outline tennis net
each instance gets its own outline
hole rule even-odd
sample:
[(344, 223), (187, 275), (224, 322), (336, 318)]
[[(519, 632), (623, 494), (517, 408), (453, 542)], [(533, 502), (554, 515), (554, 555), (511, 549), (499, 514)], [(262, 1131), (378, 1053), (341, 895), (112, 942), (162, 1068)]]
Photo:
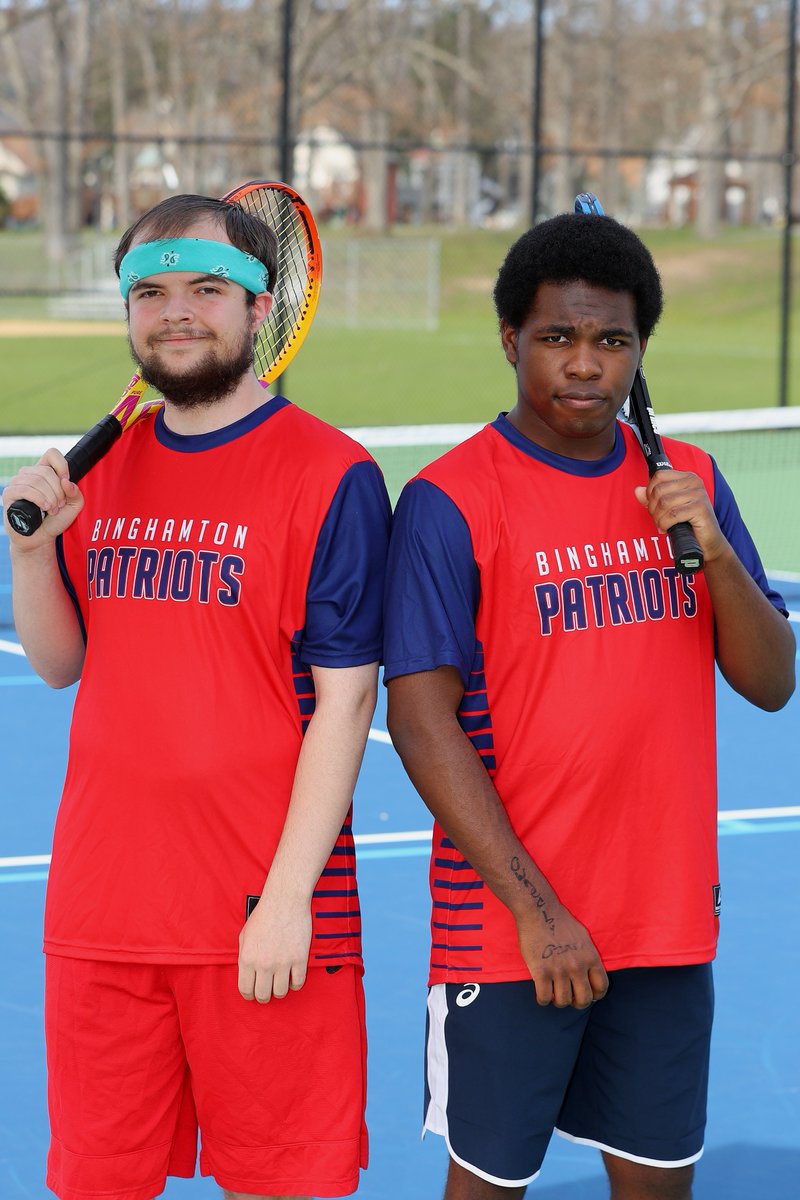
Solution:
[[(800, 511), (800, 407), (661, 415), (659, 421), (660, 433), (699, 445), (713, 455), (731, 486), (770, 576), (776, 580), (800, 580), (800, 522), (795, 515)], [(407, 480), (447, 449), (477, 432), (481, 425), (436, 425), (363, 427), (346, 430), (368, 448), (382, 467), (393, 504)], [(74, 434), (0, 437), (0, 487), (22, 464), (35, 461), (46, 446), (54, 445), (65, 451), (77, 440)], [(11, 626), (10, 575), (5, 534), (0, 537), (0, 626)]]

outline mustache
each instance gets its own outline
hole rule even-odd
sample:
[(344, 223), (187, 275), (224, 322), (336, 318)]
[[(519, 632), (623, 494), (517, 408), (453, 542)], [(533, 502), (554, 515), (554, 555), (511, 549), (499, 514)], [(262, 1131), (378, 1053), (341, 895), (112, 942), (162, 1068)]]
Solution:
[[(248, 330), (243, 330), (241, 344), (226, 354), (220, 354), (219, 349), (209, 344), (197, 363), (189, 371), (175, 372), (162, 362), (151, 341), (142, 343), (137, 352), (129, 333), (128, 342), (131, 356), (137, 364), (144, 381), (168, 399), (173, 406), (186, 409), (206, 407), (223, 399), (233, 391), (246, 372), (253, 370), (253, 339)], [(218, 340), (214, 334), (197, 333), (210, 339)], [(153, 336), (162, 339), (168, 335), (165, 330)], [(191, 337), (194, 331), (187, 331)]]
[(174, 330), (152, 335), (147, 340), (147, 344), (153, 345), (172, 340), (179, 336), (182, 339), (197, 340), (207, 338), (213, 338), (214, 335), (205, 330), (185, 329), (187, 330)]

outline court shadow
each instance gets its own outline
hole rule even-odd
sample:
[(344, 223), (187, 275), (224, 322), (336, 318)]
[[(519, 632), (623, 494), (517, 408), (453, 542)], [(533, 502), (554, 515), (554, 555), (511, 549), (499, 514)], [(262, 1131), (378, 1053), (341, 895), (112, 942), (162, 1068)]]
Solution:
[[(800, 1173), (800, 1148), (775, 1147), (759, 1144), (736, 1143), (706, 1152), (698, 1165), (694, 1185), (694, 1200), (754, 1200), (769, 1197), (788, 1197), (796, 1195)], [(527, 1191), (526, 1200), (562, 1200), (568, 1195), (571, 1200), (608, 1200), (608, 1187), (604, 1174), (596, 1177), (548, 1186), (532, 1184)]]

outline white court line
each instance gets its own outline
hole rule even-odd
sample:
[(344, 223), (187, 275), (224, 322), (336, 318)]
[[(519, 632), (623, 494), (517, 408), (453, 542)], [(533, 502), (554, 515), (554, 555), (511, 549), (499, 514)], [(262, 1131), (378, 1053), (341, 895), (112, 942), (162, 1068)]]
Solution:
[[(766, 820), (774, 818), (800, 817), (800, 805), (768, 808), (753, 809), (721, 810), (718, 814), (718, 822), (746, 820)], [(357, 834), (353, 837), (356, 845), (398, 844), (416, 842), (430, 842), (432, 838), (432, 830), (417, 830), (396, 832)], [(50, 855), (24, 856), (0, 857), (0, 869), (7, 868), (49, 865)]]
[(368, 734), (368, 740), (372, 740), (391, 745), (391, 738), (388, 732), (379, 729), (371, 728)]
[(17, 643), (0, 639), (0, 652), (5, 652), (24, 657), (25, 653), (21, 645)]
[(432, 830), (413, 831), (388, 833), (354, 834), (354, 842), (358, 845), (396, 843), (422, 841), (430, 842), (432, 838)]
[(719, 811), (718, 816), (718, 821), (752, 820), (778, 818), (793, 817), (800, 816), (800, 806), (788, 806), (782, 807), (730, 810)]
[(51, 860), (51, 855), (33, 855), (29, 856), (0, 857), (0, 868), (41, 865), (48, 865)]

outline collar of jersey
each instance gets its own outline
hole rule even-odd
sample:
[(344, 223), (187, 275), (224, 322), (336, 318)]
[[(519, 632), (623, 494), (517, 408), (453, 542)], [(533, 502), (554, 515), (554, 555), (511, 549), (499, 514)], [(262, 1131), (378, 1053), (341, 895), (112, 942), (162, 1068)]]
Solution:
[(195, 453), (218, 447), (233, 441), (255, 429), (291, 402), (281, 396), (271, 398), (257, 409), (229, 425), (216, 430), (200, 434), (184, 435), (173, 432), (165, 424), (163, 408), (158, 410), (155, 421), (155, 431), (158, 441), (169, 449), (185, 453)]
[(566, 473), (584, 477), (599, 477), (610, 473), (620, 466), (625, 456), (625, 441), (619, 422), (616, 423), (614, 447), (609, 455), (597, 460), (581, 460), (559, 455), (535, 443), (520, 432), (508, 419), (508, 414), (502, 411), (491, 425), (513, 445), (522, 452), (544, 464)]

